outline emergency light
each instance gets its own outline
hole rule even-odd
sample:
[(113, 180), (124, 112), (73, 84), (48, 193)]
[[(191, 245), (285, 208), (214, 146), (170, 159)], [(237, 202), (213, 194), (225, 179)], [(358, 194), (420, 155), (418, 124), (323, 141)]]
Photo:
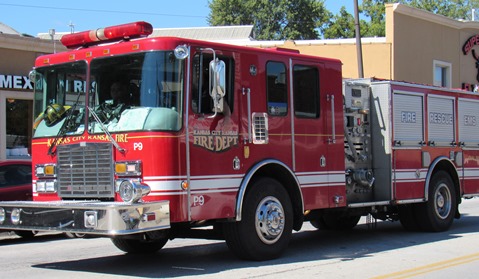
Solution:
[(125, 39), (129, 39), (148, 36), (153, 32), (153, 28), (151, 24), (143, 21), (136, 22), (113, 26), (92, 30), (69, 34), (62, 36), (61, 41), (62, 44), (69, 49), (81, 47), (85, 47), (101, 43)]

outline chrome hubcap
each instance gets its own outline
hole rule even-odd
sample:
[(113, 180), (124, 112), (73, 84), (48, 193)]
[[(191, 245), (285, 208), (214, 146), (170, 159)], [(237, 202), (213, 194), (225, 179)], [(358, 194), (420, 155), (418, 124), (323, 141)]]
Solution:
[(441, 218), (442, 219), (446, 219), (449, 215), (451, 210), (452, 204), (452, 198), (449, 189), (446, 184), (442, 183), (443, 184), (440, 184), (436, 190), (435, 195), (435, 209), (437, 216)]
[(259, 204), (256, 211), (255, 219), (255, 223), (256, 231), (261, 241), (267, 244), (272, 244), (278, 241), (284, 230), (285, 220), (284, 211), (282, 206), (278, 199), (274, 197), (269, 196), (264, 198)]

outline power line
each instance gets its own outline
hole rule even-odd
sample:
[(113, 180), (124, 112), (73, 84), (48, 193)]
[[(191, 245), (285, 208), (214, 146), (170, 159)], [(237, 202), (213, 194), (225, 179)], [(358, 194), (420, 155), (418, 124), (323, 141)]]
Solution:
[(7, 6), (27, 8), (44, 9), (60, 10), (64, 10), (84, 12), (88, 12), (109, 13), (124, 14), (145, 15), (162, 16), (175, 17), (179, 17), (200, 18), (205, 18), (205, 16), (190, 15), (172, 14), (155, 13), (145, 12), (126, 11), (104, 10), (88, 9), (72, 8), (58, 7), (46, 6), (26, 5), (6, 3), (0, 3), (0, 6)]

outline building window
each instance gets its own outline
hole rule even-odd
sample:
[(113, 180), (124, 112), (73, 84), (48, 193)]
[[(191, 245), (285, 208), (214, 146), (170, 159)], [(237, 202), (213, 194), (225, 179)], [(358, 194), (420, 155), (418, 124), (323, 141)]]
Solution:
[(33, 100), (25, 100), (9, 98), (6, 98), (6, 105), (5, 116), (6, 122), (6, 159), (30, 159), (31, 149), (32, 128), (33, 118), (32, 120), (33, 104)]
[(434, 79), (434, 85), (437, 86), (447, 87), (451, 87), (451, 82), (452, 64), (450, 63), (436, 60), (435, 59), (433, 63)]

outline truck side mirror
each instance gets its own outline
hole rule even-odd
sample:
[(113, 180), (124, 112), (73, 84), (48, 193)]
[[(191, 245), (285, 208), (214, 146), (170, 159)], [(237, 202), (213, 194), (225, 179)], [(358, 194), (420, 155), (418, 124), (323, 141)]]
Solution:
[(213, 107), (214, 113), (213, 118), (218, 113), (222, 113), (224, 109), (223, 104), (223, 99), (226, 93), (226, 67), (224, 61), (215, 59), (210, 62), (209, 67), (210, 68), (209, 73), (209, 93), (213, 100), (214, 108)]

